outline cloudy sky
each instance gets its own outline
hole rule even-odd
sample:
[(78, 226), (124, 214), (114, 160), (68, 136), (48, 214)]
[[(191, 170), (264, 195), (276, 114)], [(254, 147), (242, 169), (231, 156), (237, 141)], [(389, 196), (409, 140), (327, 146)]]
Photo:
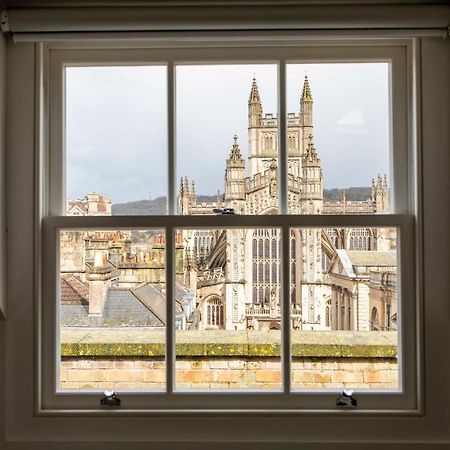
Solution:
[[(164, 67), (100, 67), (68, 68), (66, 75), (66, 172), (67, 196), (74, 198), (93, 191), (102, 193), (117, 203), (158, 197), (167, 193), (167, 142), (166, 73)], [(289, 65), (287, 72), (288, 112), (298, 112), (300, 95), (305, 73), (308, 74), (314, 100), (314, 140), (323, 167), (324, 187), (370, 186), (370, 179), (380, 173), (388, 173), (389, 160), (388, 65), (383, 63), (365, 64), (317, 64)], [(195, 179), (198, 194), (215, 194), (219, 188), (223, 193), (225, 161), (231, 148), (233, 135), (237, 133), (243, 156), (247, 157), (247, 102), (253, 75), (257, 79), (264, 112), (276, 113), (277, 97), (276, 65), (223, 65), (219, 66), (181, 66), (177, 68), (177, 177), (184, 176)]]

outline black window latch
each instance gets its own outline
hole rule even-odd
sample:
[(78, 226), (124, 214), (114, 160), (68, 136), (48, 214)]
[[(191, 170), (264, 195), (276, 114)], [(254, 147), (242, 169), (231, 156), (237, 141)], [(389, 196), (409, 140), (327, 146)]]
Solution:
[(353, 396), (353, 391), (351, 390), (344, 390), (342, 393), (341, 397), (339, 397), (336, 401), (336, 406), (339, 407), (348, 407), (352, 408), (357, 407), (357, 401)]
[(235, 214), (234, 208), (214, 208), (213, 211), (213, 213), (218, 214)]
[(110, 407), (120, 407), (121, 402), (119, 398), (116, 395), (114, 391), (104, 391), (104, 396), (101, 400), (101, 406)]

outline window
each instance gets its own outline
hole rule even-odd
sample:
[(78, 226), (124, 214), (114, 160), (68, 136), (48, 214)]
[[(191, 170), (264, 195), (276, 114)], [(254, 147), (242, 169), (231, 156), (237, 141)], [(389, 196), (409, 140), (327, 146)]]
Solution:
[[(43, 329), (43, 409), (97, 409), (102, 388), (116, 388), (127, 408), (164, 412), (187, 410), (336, 410), (336, 396), (346, 387), (355, 388), (363, 409), (414, 409), (416, 398), (414, 343), (414, 287), (402, 281), (414, 275), (412, 194), (407, 189), (412, 170), (408, 146), (406, 49), (396, 45), (312, 46), (293, 40), (292, 45), (266, 46), (256, 40), (245, 47), (232, 42), (216, 48), (158, 48), (53, 50), (49, 56), (49, 153), (46, 163), (52, 183), (43, 190), (48, 196), (44, 215), (43, 320), (57, 326)], [(382, 93), (382, 121), (371, 131), (364, 114), (378, 114), (363, 108), (344, 110), (338, 121), (323, 126), (350, 141), (363, 132), (379, 133), (386, 139), (380, 150), (341, 146), (340, 154), (355, 165), (337, 164), (336, 152), (330, 151), (330, 160), (322, 156), (319, 136), (315, 135), (314, 88), (334, 73), (337, 79), (375, 72), (379, 74), (374, 91)], [(382, 347), (393, 368), (388, 382), (371, 383), (363, 372), (335, 375), (326, 367), (327, 346), (345, 350), (330, 356), (338, 359), (353, 348), (344, 331), (366, 342), (375, 319), (369, 313), (376, 303), (384, 306), (385, 328), (371, 338), (376, 344), (363, 344), (367, 359)], [(382, 160), (388, 176), (366, 181), (364, 198), (344, 178), (357, 176)], [(106, 92), (93, 88), (90, 96), (76, 95), (83, 77), (94, 87), (96, 77), (109, 82)], [(323, 198), (325, 174), (333, 174), (345, 190), (327, 189), (328, 199)], [(235, 111), (223, 105), (238, 95), (244, 82), (249, 90)], [(107, 105), (115, 120), (105, 126), (98, 120), (102, 105)], [(396, 280), (386, 298), (386, 277), (389, 272)], [(98, 141), (94, 150), (84, 141), (91, 131)], [(81, 367), (88, 354), (93, 369), (90, 374)], [(127, 86), (124, 98), (111, 96), (123, 85)], [(226, 168), (222, 191), (213, 190)], [(123, 195), (111, 203), (106, 190)], [(236, 127), (232, 135), (224, 133), (226, 122)], [(308, 358), (326, 361), (320, 370)], [(331, 149), (343, 141), (323, 141)], [(86, 112), (79, 124), (76, 108)], [(76, 326), (82, 318), (88, 327)], [(359, 368), (356, 356), (350, 363)]]

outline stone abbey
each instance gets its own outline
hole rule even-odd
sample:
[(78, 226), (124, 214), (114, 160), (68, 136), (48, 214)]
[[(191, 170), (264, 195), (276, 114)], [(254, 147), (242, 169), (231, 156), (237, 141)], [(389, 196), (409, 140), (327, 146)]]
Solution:
[[(303, 228), (290, 230), (290, 283), (291, 329), (296, 330), (395, 330), (397, 318), (396, 285), (396, 241), (395, 230), (383, 228), (352, 228), (342, 229)], [(253, 229), (185, 230), (178, 232), (176, 254), (176, 312), (178, 329), (205, 330), (248, 330), (263, 331), (280, 329), (281, 313), (280, 298), (281, 282), (280, 235), (277, 229)], [(163, 326), (165, 322), (164, 255), (164, 236), (151, 236), (139, 242), (133, 241), (130, 233), (109, 233), (94, 232), (61, 238), (62, 303), (67, 306), (61, 317), (71, 326)], [(253, 80), (248, 101), (248, 159), (244, 160), (236, 135), (225, 165), (224, 194), (218, 194), (215, 202), (198, 202), (194, 181), (182, 177), (178, 197), (178, 213), (182, 215), (212, 214), (220, 208), (233, 209), (235, 214), (278, 214), (278, 125), (276, 114), (264, 113), (256, 79)], [(389, 212), (389, 191), (386, 177), (372, 180), (371, 196), (363, 201), (348, 201), (344, 194), (338, 202), (324, 201), (322, 168), (319, 153), (314, 144), (313, 119), (313, 97), (309, 81), (306, 76), (299, 98), (299, 111), (288, 115), (288, 206), (290, 214), (377, 214)], [(111, 201), (96, 193), (88, 195), (84, 201), (69, 201), (67, 213), (71, 215), (111, 215)], [(85, 319), (81, 320), (82, 310), (70, 312), (77, 302), (90, 306)]]
[[(328, 229), (311, 228), (291, 230), (290, 280), (292, 328), (312, 330), (339, 329), (367, 329), (380, 327), (379, 308), (383, 310), (383, 327), (396, 321), (394, 309), (391, 305), (387, 314), (385, 300), (375, 307), (369, 304), (369, 286), (364, 294), (358, 283), (352, 282), (343, 286), (341, 278), (369, 280), (381, 271), (388, 273), (393, 279), (396, 264), (392, 229)], [(189, 230), (183, 232), (185, 277), (184, 282), (196, 295), (197, 308), (194, 313), (193, 326), (205, 329), (211, 328), (267, 330), (280, 328), (280, 246), (279, 231), (272, 229), (230, 229), (214, 231)], [(248, 160), (244, 161), (235, 135), (225, 170), (225, 191), (223, 197), (219, 195), (215, 203), (197, 203), (194, 183), (185, 178), (181, 180), (179, 195), (179, 214), (211, 214), (215, 208), (232, 208), (236, 214), (276, 214), (278, 210), (278, 126), (276, 114), (264, 113), (256, 79), (253, 80), (248, 101)], [(321, 164), (313, 139), (313, 98), (308, 78), (305, 78), (299, 101), (299, 112), (288, 114), (288, 208), (290, 214), (373, 214), (389, 212), (389, 195), (386, 177), (372, 181), (372, 196), (365, 201), (349, 202), (344, 197), (338, 202), (323, 202), (323, 178)], [(376, 297), (377, 283), (373, 280), (372, 298)], [(391, 285), (390, 298), (387, 303), (391, 304), (393, 287)], [(358, 263), (352, 264), (352, 258), (358, 259)], [(333, 275), (332, 271), (345, 272)], [(354, 270), (360, 271), (357, 277)]]

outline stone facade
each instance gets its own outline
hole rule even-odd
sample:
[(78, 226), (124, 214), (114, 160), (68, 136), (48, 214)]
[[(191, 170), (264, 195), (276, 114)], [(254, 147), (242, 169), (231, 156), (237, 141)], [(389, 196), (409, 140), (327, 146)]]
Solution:
[[(176, 282), (188, 291), (182, 298), (184, 317), (178, 320), (189, 330), (251, 330), (260, 331), (279, 330), (281, 318), (280, 293), (281, 282), (280, 233), (275, 229), (252, 229), (188, 230), (179, 231), (176, 240)], [(383, 228), (309, 229), (291, 229), (290, 258), (291, 330), (348, 330), (393, 329), (396, 318), (395, 286), (376, 286), (375, 275), (369, 289), (369, 271), (357, 279), (349, 272), (338, 272), (333, 264), (343, 251), (357, 251), (363, 254), (388, 252), (395, 253), (395, 231)], [(88, 301), (90, 314), (101, 316), (109, 290), (118, 288), (131, 290), (143, 283), (152, 284), (165, 296), (165, 236), (157, 231), (94, 231), (61, 232), (61, 276), (69, 274), (89, 287)], [(178, 213), (186, 215), (212, 214), (220, 208), (239, 214), (278, 214), (278, 123), (276, 115), (264, 112), (257, 84), (253, 78), (248, 103), (248, 130), (249, 150), (248, 159), (244, 161), (236, 135), (226, 164), (223, 195), (218, 193), (216, 202), (198, 203), (194, 182), (182, 177), (178, 199)], [(363, 201), (347, 201), (344, 193), (338, 202), (323, 202), (323, 180), (321, 162), (313, 141), (313, 99), (309, 81), (306, 76), (300, 98), (300, 112), (288, 114), (288, 209), (290, 214), (375, 214), (389, 212), (389, 191), (386, 177), (373, 180), (370, 198)], [(111, 201), (99, 193), (90, 193), (84, 199), (67, 201), (67, 215), (111, 215)], [(383, 270), (384, 264), (371, 266), (371, 271)], [(76, 283), (68, 277), (65, 281), (69, 288)]]
[(326, 322), (333, 330), (396, 330), (397, 316), (396, 274), (397, 256), (395, 251), (382, 252), (378, 251), (348, 251), (340, 249), (336, 251), (329, 268), (327, 278), (331, 288), (331, 298), (327, 301)]

